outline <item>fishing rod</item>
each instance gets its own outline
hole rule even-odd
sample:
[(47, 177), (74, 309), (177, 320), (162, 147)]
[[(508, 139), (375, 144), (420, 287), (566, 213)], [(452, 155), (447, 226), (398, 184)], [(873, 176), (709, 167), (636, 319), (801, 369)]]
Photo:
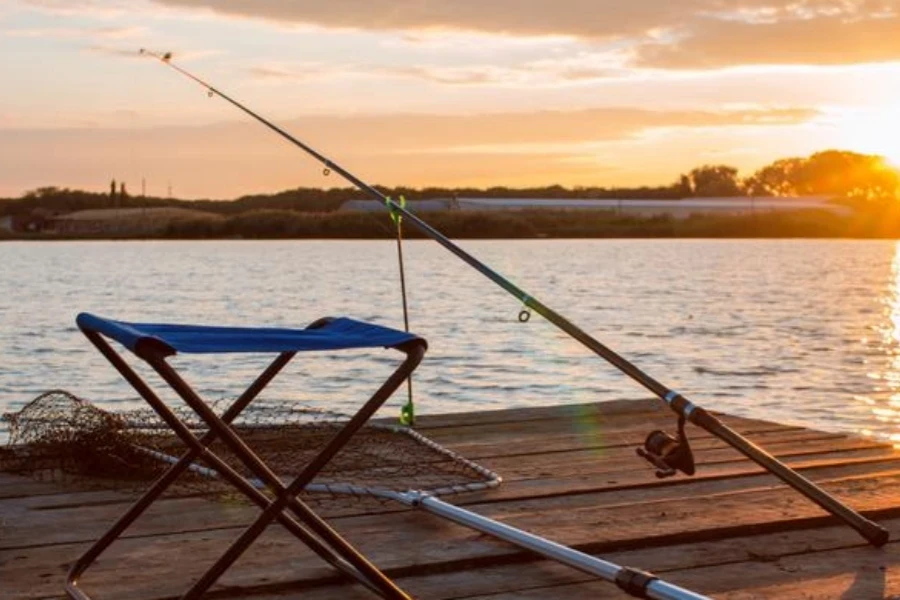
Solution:
[(326, 174), (333, 171), (386, 206), (389, 212), (402, 215), (422, 232), (522, 302), (526, 311), (534, 311), (664, 401), (678, 416), (678, 438), (659, 430), (650, 433), (638, 453), (655, 467), (657, 477), (668, 477), (680, 472), (693, 476), (694, 462), (684, 429), (685, 422), (690, 422), (722, 440), (854, 529), (873, 546), (882, 547), (889, 539), (888, 530), (868, 519), (728, 426), (716, 417), (678, 392), (669, 388), (587, 333), (560, 314), (533, 297), (466, 251), (416, 215), (294, 136), (211, 85), (172, 62), (172, 53), (159, 54), (142, 49), (140, 53), (153, 57), (202, 86), (210, 97), (218, 96), (303, 150), (320, 162)]

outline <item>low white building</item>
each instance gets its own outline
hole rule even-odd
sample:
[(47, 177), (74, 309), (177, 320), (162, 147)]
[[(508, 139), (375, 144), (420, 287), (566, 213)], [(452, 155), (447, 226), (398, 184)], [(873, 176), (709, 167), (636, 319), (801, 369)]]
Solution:
[[(692, 215), (739, 215), (777, 211), (822, 210), (841, 215), (849, 215), (853, 211), (848, 207), (830, 202), (828, 197), (742, 197), (688, 198), (676, 200), (646, 199), (567, 199), (545, 198), (439, 198), (415, 201), (407, 203), (413, 212), (428, 212), (448, 210), (473, 211), (527, 210), (605, 210), (621, 214), (645, 217), (668, 216), (675, 218), (687, 218)], [(371, 211), (384, 211), (385, 207), (379, 202), (372, 200), (353, 200), (343, 203), (340, 210)]]

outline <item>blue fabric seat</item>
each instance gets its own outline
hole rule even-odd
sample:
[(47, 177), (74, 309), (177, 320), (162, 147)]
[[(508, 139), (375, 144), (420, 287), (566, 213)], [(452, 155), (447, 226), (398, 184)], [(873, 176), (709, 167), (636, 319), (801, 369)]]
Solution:
[(76, 322), (80, 328), (100, 333), (122, 344), (133, 352), (137, 352), (138, 346), (145, 343), (160, 345), (170, 353), (249, 353), (336, 350), (356, 348), (393, 347), (418, 338), (413, 334), (344, 317), (323, 320), (321, 325), (305, 329), (237, 327), (125, 322), (108, 319), (87, 313), (82, 313), (77, 316)]

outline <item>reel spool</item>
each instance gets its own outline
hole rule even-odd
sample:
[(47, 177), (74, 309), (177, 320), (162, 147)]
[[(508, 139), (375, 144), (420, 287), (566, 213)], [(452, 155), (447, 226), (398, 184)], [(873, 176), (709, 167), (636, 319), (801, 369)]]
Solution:
[(656, 476), (661, 479), (673, 476), (679, 471), (690, 476), (695, 473), (694, 458), (685, 431), (685, 420), (683, 416), (678, 419), (678, 438), (662, 430), (654, 430), (647, 435), (643, 447), (636, 448), (636, 453), (656, 468)]

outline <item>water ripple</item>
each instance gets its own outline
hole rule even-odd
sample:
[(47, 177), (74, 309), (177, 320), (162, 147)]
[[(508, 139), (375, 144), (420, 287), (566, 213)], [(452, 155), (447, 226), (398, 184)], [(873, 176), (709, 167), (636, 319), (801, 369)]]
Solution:
[[(900, 272), (896, 242), (817, 240), (542, 240), (538, 241), (465, 241), (463, 246), (660, 381), (712, 409), (833, 430), (860, 431), (900, 440)], [(211, 241), (207, 242), (74, 242), (0, 243), (0, 411), (15, 410), (43, 390), (62, 387), (106, 405), (139, 406), (133, 392), (78, 332), (73, 317), (82, 310), (122, 319), (300, 327), (324, 315), (345, 315), (402, 328), (394, 243), (386, 241)], [(641, 388), (536, 315), (526, 325), (517, 321), (521, 304), (430, 241), (410, 241), (405, 252), (412, 329), (429, 340), (430, 351), (414, 377), (420, 413), (587, 402), (648, 396)], [(270, 395), (351, 411), (380, 384), (400, 358), (396, 352), (301, 354), (270, 386)], [(206, 397), (236, 397), (268, 362), (265, 357), (175, 357), (175, 363)], [(395, 415), (406, 394), (394, 396), (383, 413)]]

